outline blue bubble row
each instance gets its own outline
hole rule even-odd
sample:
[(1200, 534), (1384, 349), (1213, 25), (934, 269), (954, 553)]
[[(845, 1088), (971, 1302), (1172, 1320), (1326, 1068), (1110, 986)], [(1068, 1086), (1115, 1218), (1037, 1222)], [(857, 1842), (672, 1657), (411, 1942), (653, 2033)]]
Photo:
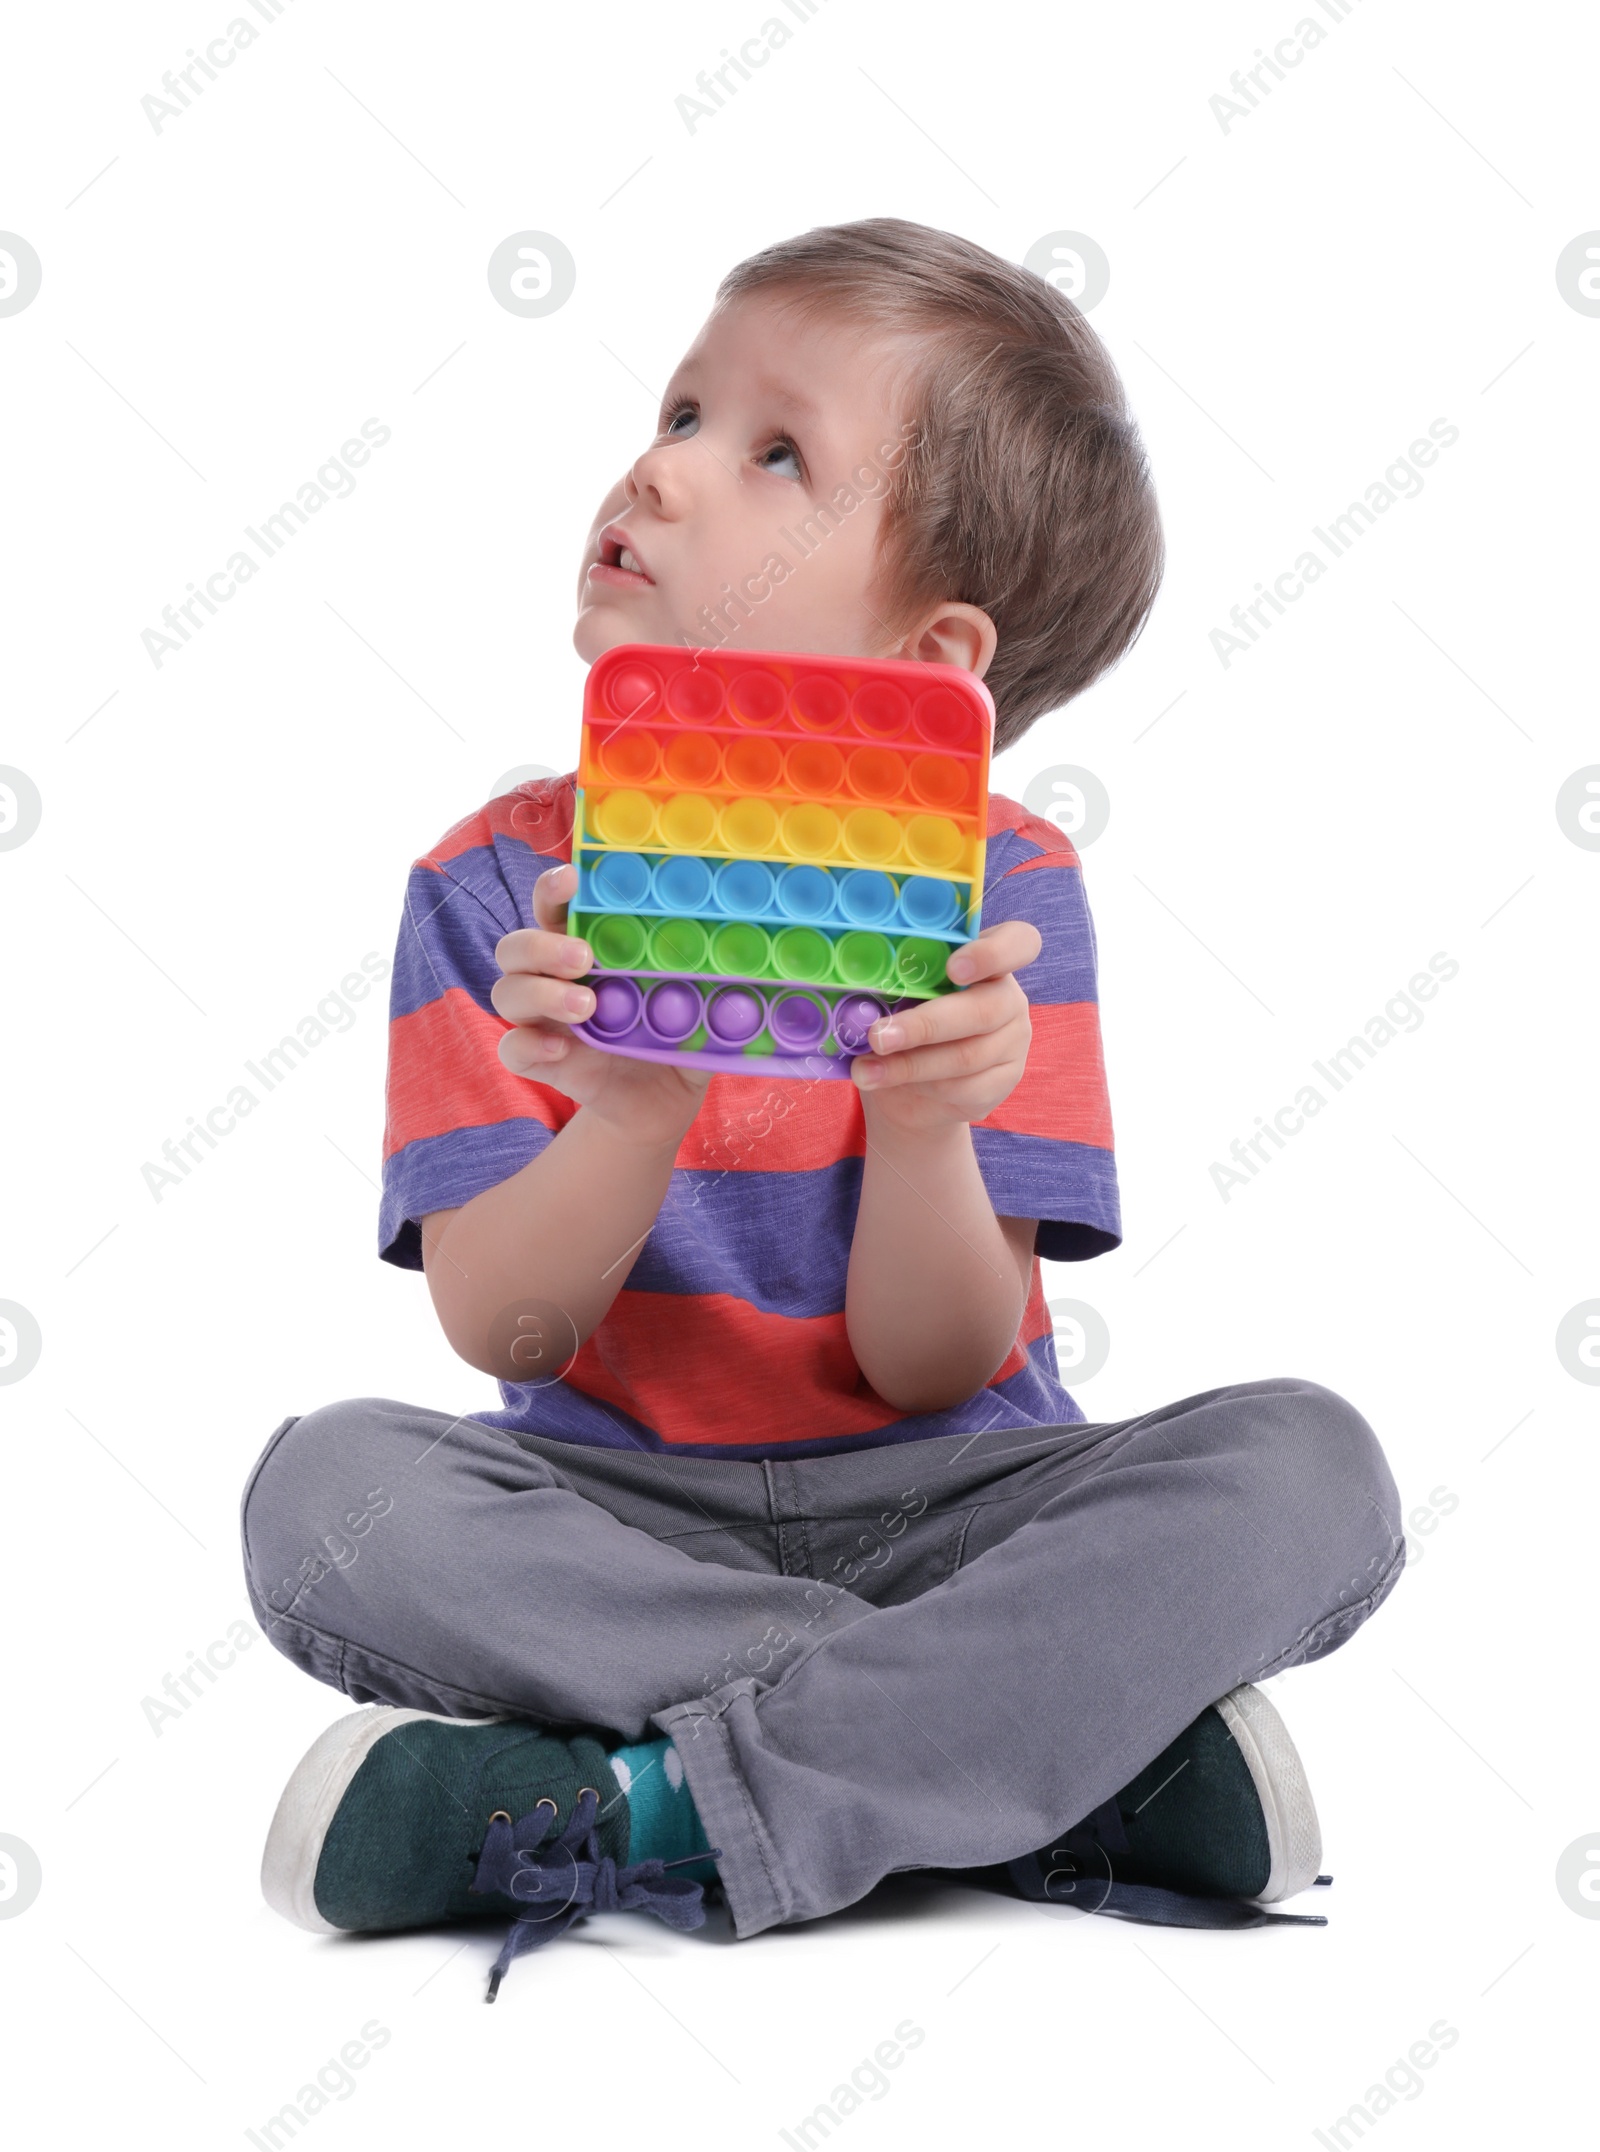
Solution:
[(969, 885), (921, 875), (896, 876), (872, 867), (837, 870), (810, 864), (770, 865), (750, 859), (714, 860), (673, 852), (652, 859), (641, 853), (585, 849), (581, 851), (578, 905), (589, 909), (782, 925), (840, 926), (937, 935), (957, 942), (970, 937), (966, 916)]

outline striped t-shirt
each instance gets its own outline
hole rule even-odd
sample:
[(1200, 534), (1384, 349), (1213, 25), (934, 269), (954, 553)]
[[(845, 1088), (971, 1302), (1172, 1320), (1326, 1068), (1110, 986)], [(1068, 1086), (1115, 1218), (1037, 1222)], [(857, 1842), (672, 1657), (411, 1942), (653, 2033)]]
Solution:
[[(1096, 1256), (1120, 1244), (1120, 1213), (1096, 993), (1096, 944), (1077, 854), (1058, 828), (1003, 797), (991, 796), (982, 923), (1029, 918), (1042, 933), (1042, 954), (1018, 976), (1030, 1000), (1032, 1038), (1026, 1071), (1008, 1099), (972, 1130), (976, 1159), (997, 1215), (1039, 1219), (1032, 1284), (1014, 1346), (985, 1389), (943, 1412), (903, 1414), (876, 1394), (859, 1371), (845, 1328), (846, 1275), (865, 1152), (861, 1097), (853, 1083), (716, 1074), (678, 1152), (665, 1201), (613, 1305), (559, 1379), (500, 1386), (504, 1409), (473, 1415), (488, 1424), (588, 1445), (739, 1458), (817, 1454), (951, 1433), (1081, 1422), (1085, 1416), (1060, 1381), (1037, 1255), (1060, 1262)], [(557, 1089), (507, 1072), (496, 1051), (507, 1024), (491, 1006), (501, 936), (533, 922), (531, 887), (540, 873), (571, 858), (574, 777), (528, 782), (457, 823), (411, 869), (392, 982), (379, 1254), (399, 1267), (423, 1268), (419, 1220), (463, 1203), (527, 1165), (580, 1108)]]

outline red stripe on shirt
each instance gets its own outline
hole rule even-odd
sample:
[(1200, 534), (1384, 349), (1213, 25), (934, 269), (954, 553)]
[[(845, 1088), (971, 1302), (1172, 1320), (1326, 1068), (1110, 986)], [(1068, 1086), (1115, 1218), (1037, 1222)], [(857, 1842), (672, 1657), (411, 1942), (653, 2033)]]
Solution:
[[(1050, 856), (1049, 863), (1061, 866), (1076, 866), (1080, 864), (1077, 852), (1059, 825), (1035, 814), (1019, 803), (998, 795), (991, 795), (989, 805), (989, 840), (1011, 832), (1038, 846)], [(1031, 860), (1019, 864), (1026, 867), (1045, 862)]]
[[(879, 1397), (862, 1376), (850, 1346), (843, 1313), (807, 1319), (768, 1313), (732, 1296), (646, 1293), (622, 1289), (605, 1319), (565, 1372), (566, 1384), (651, 1426), (666, 1444), (781, 1444), (875, 1430), (906, 1417)], [(1035, 1287), (1019, 1336), (990, 1382), (1000, 1384), (1028, 1366), (1025, 1344), (1050, 1327), (1035, 1264)]]
[(753, 1170), (764, 1172), (820, 1170), (844, 1158), (865, 1155), (864, 1121), (860, 1095), (853, 1082), (722, 1075), (713, 1075), (698, 1116), (681, 1143), (674, 1162), (680, 1168), (711, 1171)]
[[(512, 1027), (478, 1005), (463, 989), (455, 988), (391, 1025), (391, 1075), (384, 1157), (418, 1139), (515, 1118), (533, 1118), (557, 1133), (578, 1109), (574, 1101), (552, 1088), (510, 1074), (498, 1060), (498, 1038)], [(842, 1158), (865, 1156), (864, 1119), (860, 1096), (854, 1084), (715, 1075), (674, 1164), (689, 1171), (821, 1171)], [(1110, 1150), (1113, 1138), (1096, 1003), (1034, 1007), (1029, 1064), (1012, 1095), (976, 1126), (1065, 1140)]]
[(534, 782), (492, 800), (479, 810), (456, 823), (418, 865), (441, 870), (467, 851), (491, 845), (496, 838), (507, 837), (522, 841), (539, 854), (570, 860), (574, 813), (575, 774), (558, 780)]
[(498, 1039), (513, 1027), (482, 1007), (464, 990), (450, 987), (436, 1000), (391, 1022), (387, 1115), (383, 1155), (386, 1159), (412, 1142), (466, 1128), (481, 1127), (519, 1118), (535, 1120), (558, 1132), (578, 1109), (574, 1101), (549, 1087), (513, 1075), (498, 1059)]
[[(865, 1156), (864, 1118), (855, 1084), (824, 1080), (808, 1086), (802, 1081), (714, 1075), (702, 1111), (681, 1143), (675, 1162), (681, 1168), (720, 1171), (821, 1170), (841, 1158)], [(1109, 1151), (1113, 1141), (1097, 1003), (1034, 1006), (1029, 1063), (1011, 1096), (976, 1126), (1074, 1142)], [(805, 1113), (794, 1111), (803, 1096)]]
[(1032, 1039), (1024, 1074), (1008, 1098), (976, 1126), (1065, 1140), (1111, 1151), (1113, 1135), (1097, 1003), (1083, 1002), (1031, 1008)]
[(778, 1444), (874, 1430), (905, 1416), (874, 1393), (861, 1374), (850, 1346), (843, 1314), (803, 1319), (764, 1311), (724, 1294), (681, 1295), (624, 1290), (564, 1374), (568, 1385), (649, 1425), (667, 1444)]

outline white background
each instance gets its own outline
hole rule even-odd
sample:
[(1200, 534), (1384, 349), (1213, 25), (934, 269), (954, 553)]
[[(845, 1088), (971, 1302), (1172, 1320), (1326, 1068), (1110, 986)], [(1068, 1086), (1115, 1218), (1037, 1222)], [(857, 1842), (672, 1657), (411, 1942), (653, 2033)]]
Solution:
[[(1556, 257), (1600, 218), (1592, 171), (1593, 22), (1577, 7), (1500, 11), (1367, 0), (1226, 133), (1207, 101), (1314, 8), (1311, 0), (1093, 11), (827, 1), (757, 78), (691, 134), (673, 100), (766, 18), (767, 0), (679, 10), (292, 4), (189, 110), (154, 132), (139, 103), (245, 0), (13, 19), (0, 215), (43, 259), (40, 297), (1, 325), (7, 762), (43, 795), (39, 833), (0, 860), (9, 1000), (7, 1241), (1, 1289), (42, 1327), (40, 1364), (4, 1395), (5, 1831), (42, 1859), (38, 1902), (0, 1927), (8, 2101), (67, 2110), (52, 2132), (93, 2143), (239, 2144), (373, 2018), (391, 2039), (305, 2133), (318, 2147), (624, 2132), (655, 2145), (777, 2143), (907, 2017), (925, 2040), (837, 2133), (851, 2149), (1001, 2137), (1275, 2147), (1311, 2142), (1441, 2018), (1460, 2038), (1372, 2130), (1382, 2143), (1450, 2146), (1544, 2133), (1575, 2080), (1600, 1931), (1557, 1894), (1557, 1856), (1600, 1825), (1588, 1676), (1596, 1393), (1557, 1359), (1557, 1323), (1597, 1292), (1591, 1133), (1596, 855), (1562, 833), (1556, 791), (1599, 756), (1592, 681), (1595, 320), (1562, 300)], [(612, 1917), (517, 1968), (493, 2014), (480, 2005), (487, 1936), (318, 1941), (278, 1922), (257, 1895), (259, 1846), (284, 1776), (343, 1703), (257, 1641), (179, 1720), (153, 1733), (141, 1701), (245, 1612), (234, 1519), (245, 1470), (284, 1415), (367, 1392), (468, 1411), (495, 1397), (443, 1342), (421, 1280), (375, 1260), (386, 988), (158, 1203), (140, 1173), (370, 951), (391, 955), (407, 864), (520, 763), (572, 766), (582, 673), (568, 642), (580, 544), (598, 498), (649, 437), (654, 396), (732, 262), (791, 231), (873, 213), (951, 228), (1014, 260), (1055, 230), (1089, 233), (1112, 263), (1096, 312), (1149, 444), (1171, 551), (1164, 595), (1131, 657), (997, 765), (999, 790), (1072, 763), (1107, 787), (1110, 825), (1086, 851), (1127, 1239), (1115, 1256), (1047, 1276), (1110, 1326), (1110, 1360), (1077, 1394), (1103, 1420), (1232, 1379), (1300, 1373), (1343, 1391), (1381, 1434), (1408, 1508), (1455, 1497), (1381, 1616), (1331, 1660), (1271, 1685), (1306, 1758), (1324, 1822), (1327, 1930), (1183, 1935), (905, 1883), (832, 1920), (739, 1943)], [(372, 416), (393, 430), (360, 479), (159, 670), (139, 638)], [(1460, 440), (1259, 643), (1224, 669), (1208, 634), (1441, 417)], [(1460, 971), (1404, 1034), (1226, 1203), (1209, 1170), (1440, 950)], [(484, 273), (493, 246), (526, 227), (557, 233), (578, 263), (571, 302), (535, 321), (496, 306)]]

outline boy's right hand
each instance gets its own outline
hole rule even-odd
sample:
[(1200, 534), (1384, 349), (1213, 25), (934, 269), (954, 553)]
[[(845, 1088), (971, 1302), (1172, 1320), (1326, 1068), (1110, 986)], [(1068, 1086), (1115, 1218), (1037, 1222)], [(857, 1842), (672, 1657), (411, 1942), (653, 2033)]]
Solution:
[(552, 1085), (631, 1140), (651, 1145), (677, 1144), (695, 1118), (709, 1082), (709, 1072), (602, 1052), (572, 1034), (571, 1028), (594, 1011), (593, 991), (574, 982), (594, 965), (589, 945), (566, 932), (567, 905), (577, 887), (577, 869), (569, 864), (547, 870), (533, 885), (534, 927), (504, 935), (494, 950), (502, 975), (490, 991), (492, 1006), (515, 1027), (502, 1035), (498, 1051), (503, 1065), (513, 1074)]

